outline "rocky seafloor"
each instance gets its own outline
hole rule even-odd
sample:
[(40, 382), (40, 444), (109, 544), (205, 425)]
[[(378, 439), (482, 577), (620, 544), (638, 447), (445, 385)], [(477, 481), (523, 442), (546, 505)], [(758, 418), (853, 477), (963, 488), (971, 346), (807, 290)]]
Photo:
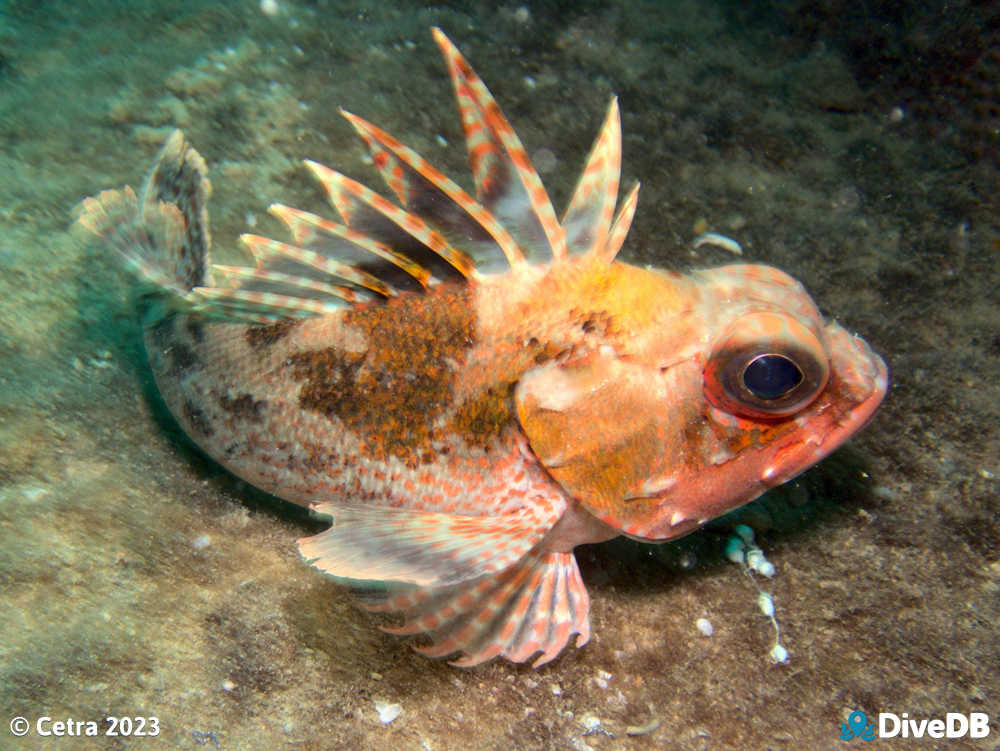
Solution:
[[(0, 3), (0, 715), (0, 749), (590, 749), (1000, 748), (1000, 321), (997, 144), (997, 17), (986, 4), (913, 5), (902, 15), (890, 4), (586, 2), (525, 4), (275, 2)], [(310, 157), (378, 184), (338, 106), (383, 126), (454, 176), (466, 175), (460, 127), (443, 65), (427, 31), (434, 24), (448, 32), (490, 87), (542, 171), (558, 207), (565, 203), (612, 93), (619, 95), (624, 129), (624, 180), (644, 185), (624, 259), (678, 269), (733, 262), (726, 250), (691, 243), (704, 228), (738, 239), (746, 261), (775, 264), (803, 281), (825, 312), (864, 336), (891, 366), (892, 390), (873, 422), (834, 457), (739, 513), (675, 544), (653, 547), (618, 541), (577, 551), (592, 600), (592, 642), (538, 670), (499, 661), (466, 671), (422, 658), (299, 559), (293, 541), (317, 527), (305, 514), (244, 485), (197, 452), (162, 410), (145, 363), (131, 277), (115, 255), (68, 232), (74, 204), (100, 189), (139, 182), (168, 131), (180, 126), (209, 163), (216, 258), (235, 260), (237, 234), (249, 230), (282, 236), (264, 210), (273, 200), (318, 210), (323, 198), (299, 164)], [(993, 731), (982, 739), (841, 741), (841, 726), (855, 710), (933, 719), (951, 712), (989, 712)], [(749, 523), (778, 574), (761, 584), (773, 595), (788, 662), (769, 660), (775, 630), (758, 609), (756, 588), (723, 553), (735, 522)], [(115, 716), (159, 718), (158, 737), (39, 737), (34, 722), (41, 716), (89, 721)], [(8, 717), (33, 723), (26, 738), (8, 734)]]

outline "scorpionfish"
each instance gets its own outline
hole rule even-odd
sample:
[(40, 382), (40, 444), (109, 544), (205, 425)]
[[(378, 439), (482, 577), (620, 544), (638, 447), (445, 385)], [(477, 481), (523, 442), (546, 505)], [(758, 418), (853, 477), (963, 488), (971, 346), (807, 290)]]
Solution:
[(577, 647), (589, 641), (589, 599), (574, 557), (573, 547), (623, 535), (643, 541), (674, 540), (798, 474), (834, 450), (868, 421), (887, 389), (887, 367), (862, 339), (823, 317), (801, 284), (777, 269), (759, 265), (733, 265), (685, 274), (639, 267), (616, 260), (636, 209), (638, 185), (618, 204), (622, 144), (617, 99), (613, 99), (567, 207), (559, 218), (525, 149), (480, 78), (440, 30), (433, 29), (456, 94), (474, 185), (472, 194), (391, 135), (352, 113), (342, 112), (365, 144), (395, 201), (319, 163), (304, 162), (325, 191), (340, 222), (277, 203), (268, 210), (290, 230), (290, 243), (249, 234), (240, 238), (255, 262), (247, 267), (211, 264), (207, 205), (210, 189), (205, 162), (177, 130), (168, 138), (142, 190), (105, 191), (80, 203), (77, 222), (119, 252), (152, 293), (143, 297), (146, 349), (160, 394), (180, 425), (203, 450), (237, 476), (332, 523), (328, 530), (297, 542), (304, 560), (352, 590), (370, 610), (403, 615), (393, 634), (418, 635), (417, 650), (468, 667), (495, 657), (546, 664), (576, 636)]

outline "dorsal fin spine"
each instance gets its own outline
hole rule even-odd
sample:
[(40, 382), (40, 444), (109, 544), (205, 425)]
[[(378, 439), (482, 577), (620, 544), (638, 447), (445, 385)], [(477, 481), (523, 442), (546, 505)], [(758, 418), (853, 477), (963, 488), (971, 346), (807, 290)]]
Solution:
[[(256, 235), (245, 234), (240, 236), (240, 241), (251, 253), (257, 262), (258, 268), (269, 259), (276, 256), (282, 256), (302, 265), (348, 281), (356, 285), (364, 287), (386, 297), (396, 295), (397, 291), (381, 280), (369, 273), (350, 265), (327, 258), (316, 252)], [(216, 265), (212, 268), (224, 268)]]
[(584, 253), (603, 247), (613, 220), (619, 185), (621, 162), (621, 127), (617, 97), (613, 97), (602, 125), (563, 217), (563, 224), (575, 244), (585, 243), (579, 250)]
[(486, 123), (500, 142), (514, 166), (527, 193), (532, 209), (540, 224), (551, 249), (553, 260), (558, 263), (567, 259), (565, 232), (558, 220), (547, 193), (522, 144), (504, 116), (492, 95), (455, 46), (436, 26), (432, 33), (448, 64), (464, 121), (468, 118), (468, 103), (463, 101), (465, 92), (483, 116)]
[(310, 213), (279, 204), (274, 204), (269, 207), (269, 212), (284, 223), (290, 230), (296, 243), (307, 244), (316, 239), (316, 232), (319, 231), (346, 241), (403, 270), (419, 282), (425, 289), (428, 285), (431, 274), (427, 269), (401, 254), (394, 251), (386, 245), (371, 238), (367, 235), (344, 225), (331, 221)]
[[(512, 267), (524, 262), (524, 255), (510, 234), (483, 205), (474, 199), (453, 181), (435, 168), (418, 154), (384, 131), (352, 113), (341, 110), (342, 115), (350, 122), (373, 152), (378, 153), (380, 147), (388, 150), (395, 157), (422, 176), (461, 208), (493, 238)], [(403, 204), (407, 204), (408, 192), (405, 187), (405, 181), (396, 179), (391, 172), (386, 178), (387, 183)]]
[(611, 264), (622, 246), (630, 228), (636, 210), (638, 193), (640, 185), (637, 181), (623, 202), (613, 223), (604, 246), (595, 246), (593, 252), (595, 257), (607, 264)]
[(305, 160), (305, 163), (325, 188), (331, 201), (344, 218), (346, 224), (350, 225), (352, 213), (351, 200), (367, 205), (389, 220), (449, 263), (466, 278), (473, 278), (476, 265), (467, 254), (451, 245), (435, 230), (417, 216), (400, 207), (358, 182), (311, 160)]

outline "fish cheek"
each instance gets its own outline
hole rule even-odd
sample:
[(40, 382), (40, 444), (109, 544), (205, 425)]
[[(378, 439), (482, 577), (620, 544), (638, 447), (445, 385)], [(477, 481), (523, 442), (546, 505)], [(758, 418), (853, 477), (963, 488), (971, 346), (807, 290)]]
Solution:
[(648, 518), (658, 512), (659, 501), (645, 497), (644, 489), (650, 476), (662, 473), (667, 440), (656, 415), (662, 415), (666, 396), (659, 384), (641, 367), (609, 357), (597, 357), (583, 365), (564, 365), (549, 363), (525, 373), (514, 392), (518, 419), (533, 451), (546, 469), (568, 493), (599, 519), (627, 532), (644, 526)]

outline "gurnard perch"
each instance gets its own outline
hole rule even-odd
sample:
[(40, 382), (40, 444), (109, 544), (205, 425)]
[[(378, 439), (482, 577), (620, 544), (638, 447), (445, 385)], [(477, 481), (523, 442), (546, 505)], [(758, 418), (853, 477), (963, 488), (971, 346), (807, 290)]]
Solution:
[(405, 617), (393, 634), (422, 634), (417, 650), (468, 667), (498, 656), (539, 665), (554, 659), (575, 633), (577, 647), (589, 640), (589, 600), (572, 552), (575, 546), (623, 535), (648, 542), (675, 539), (793, 477), (831, 452), (864, 425), (885, 395), (888, 370), (863, 340), (822, 317), (800, 283), (767, 266), (737, 265), (687, 274), (639, 268), (616, 260), (636, 208), (637, 185), (616, 210), (621, 154), (619, 111), (614, 99), (563, 217), (558, 219), (537, 172), (491, 94), (451, 42), (435, 28), (456, 94), (475, 185), (475, 198), (390, 135), (353, 114), (343, 113), (365, 142), (395, 202), (314, 161), (304, 163), (323, 186), (342, 223), (282, 205), (269, 208), (291, 230), (291, 244), (252, 235), (240, 237), (256, 261), (252, 267), (212, 266), (206, 204), (210, 191), (204, 161), (177, 131), (168, 140), (142, 190), (105, 191), (78, 206), (78, 223), (116, 248), (154, 292), (146, 308), (146, 346), (158, 387), (177, 421), (207, 453), (242, 479), (331, 520), (331, 528), (297, 543), (305, 560), (350, 587), (368, 608)]

